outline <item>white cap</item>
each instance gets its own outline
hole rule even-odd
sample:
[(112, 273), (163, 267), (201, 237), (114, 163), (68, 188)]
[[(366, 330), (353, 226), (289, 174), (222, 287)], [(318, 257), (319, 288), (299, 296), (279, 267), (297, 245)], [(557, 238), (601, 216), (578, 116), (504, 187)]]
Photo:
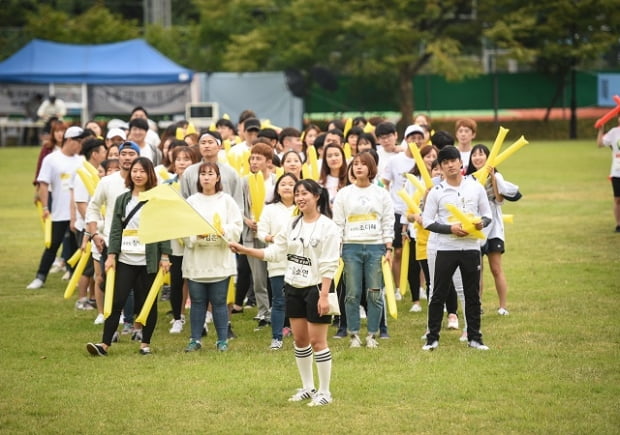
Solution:
[(118, 136), (119, 137), (124, 141), (128, 139), (127, 138), (125, 131), (120, 128), (110, 128), (107, 133), (106, 135), (106, 139), (111, 139)]
[(128, 123), (120, 119), (115, 118), (108, 121), (107, 126), (108, 130), (115, 128), (119, 128), (124, 130), (128, 130), (129, 128)]
[(75, 126), (71, 126), (65, 131), (64, 138), (67, 139), (80, 139), (85, 137), (84, 132), (84, 131), (81, 127)]
[(410, 135), (416, 133), (418, 133), (424, 135), (425, 131), (422, 127), (416, 124), (412, 124), (414, 125), (409, 125), (405, 131), (404, 135), (405, 139)]

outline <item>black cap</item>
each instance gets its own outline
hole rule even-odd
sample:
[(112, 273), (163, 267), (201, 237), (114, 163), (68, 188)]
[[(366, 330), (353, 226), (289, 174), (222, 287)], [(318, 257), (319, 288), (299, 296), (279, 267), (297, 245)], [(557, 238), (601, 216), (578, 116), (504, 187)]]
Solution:
[(244, 130), (247, 131), (253, 130), (258, 131), (260, 131), (261, 127), (261, 125), (260, 121), (256, 118), (250, 118), (244, 121)]

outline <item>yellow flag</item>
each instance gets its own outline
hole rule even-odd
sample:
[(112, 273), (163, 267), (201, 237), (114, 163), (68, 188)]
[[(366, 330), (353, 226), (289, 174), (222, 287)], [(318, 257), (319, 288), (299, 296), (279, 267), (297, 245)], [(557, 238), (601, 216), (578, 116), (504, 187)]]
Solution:
[(214, 232), (213, 225), (204, 218), (171, 186), (167, 184), (162, 184), (146, 192), (141, 193), (139, 199), (149, 201), (142, 207), (138, 233), (138, 237), (141, 243), (152, 243)]

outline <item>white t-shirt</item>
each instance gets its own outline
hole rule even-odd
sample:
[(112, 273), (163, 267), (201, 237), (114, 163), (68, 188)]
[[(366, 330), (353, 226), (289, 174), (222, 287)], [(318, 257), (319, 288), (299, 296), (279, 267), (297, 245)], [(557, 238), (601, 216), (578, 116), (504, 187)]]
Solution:
[(403, 200), (398, 196), (397, 192), (404, 188), (407, 182), (406, 174), (410, 172), (415, 165), (415, 159), (412, 157), (408, 157), (404, 152), (398, 154), (389, 160), (382, 174), (380, 174), (382, 179), (389, 182), (389, 191), (394, 207), (394, 212), (401, 215), (406, 212), (406, 206)]
[(120, 171), (119, 171), (104, 177), (100, 180), (88, 205), (85, 220), (87, 224), (90, 222), (98, 222), (101, 218), (101, 207), (105, 206), (104, 226), (102, 235), (107, 243), (112, 221), (115, 203), (117, 198), (126, 191), (125, 180)]
[[(145, 244), (141, 243), (138, 238), (138, 233), (140, 216), (142, 209), (140, 209), (131, 216), (124, 229), (121, 241), (121, 251), (118, 257), (119, 261), (125, 264), (138, 266), (142, 265), (146, 265), (146, 257)], [(137, 205), (139, 202), (138, 197), (133, 196), (127, 204), (125, 209), (124, 216), (128, 216)]]
[(71, 194), (70, 189), (72, 189), (77, 169), (81, 167), (83, 163), (83, 157), (78, 155), (68, 156), (60, 151), (54, 151), (43, 159), (41, 168), (37, 181), (48, 184), (51, 192), (52, 199), (50, 212), (52, 221), (69, 221), (71, 217)]
[(380, 179), (382, 175), (385, 169), (385, 168), (390, 160), (399, 154), (399, 151), (391, 152), (387, 152), (383, 147), (377, 146), (377, 153), (379, 158), (377, 170), (377, 173)]
[(620, 178), (620, 127), (615, 127), (610, 130), (603, 136), (602, 140), (604, 145), (610, 147), (612, 151), (612, 163), (611, 167), (610, 176)]

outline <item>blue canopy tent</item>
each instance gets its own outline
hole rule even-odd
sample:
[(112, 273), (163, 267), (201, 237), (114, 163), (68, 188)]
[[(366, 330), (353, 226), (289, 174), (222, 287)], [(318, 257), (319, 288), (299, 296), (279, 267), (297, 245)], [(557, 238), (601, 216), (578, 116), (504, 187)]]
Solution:
[[(143, 40), (138, 39), (106, 44), (89, 45), (67, 44), (35, 39), (0, 64), (0, 83), (11, 84), (49, 84), (52, 93), (56, 84), (82, 85), (82, 100), (77, 102), (82, 112), (82, 117), (87, 118), (89, 112), (88, 91), (87, 87), (94, 84), (96, 88), (102, 87), (105, 91), (92, 98), (114, 100), (121, 99), (136, 86), (142, 86), (140, 97), (148, 99), (150, 93), (155, 92), (153, 85), (168, 85), (168, 90), (160, 99), (164, 107), (172, 94), (179, 96), (179, 86), (185, 86), (185, 102), (189, 102), (189, 84), (193, 77), (193, 71), (178, 65), (160, 53)], [(129, 88), (115, 94), (111, 89), (125, 86)], [(165, 113), (163, 108), (153, 113)], [(141, 103), (146, 107), (150, 103)], [(115, 105), (119, 101), (112, 101)]]

